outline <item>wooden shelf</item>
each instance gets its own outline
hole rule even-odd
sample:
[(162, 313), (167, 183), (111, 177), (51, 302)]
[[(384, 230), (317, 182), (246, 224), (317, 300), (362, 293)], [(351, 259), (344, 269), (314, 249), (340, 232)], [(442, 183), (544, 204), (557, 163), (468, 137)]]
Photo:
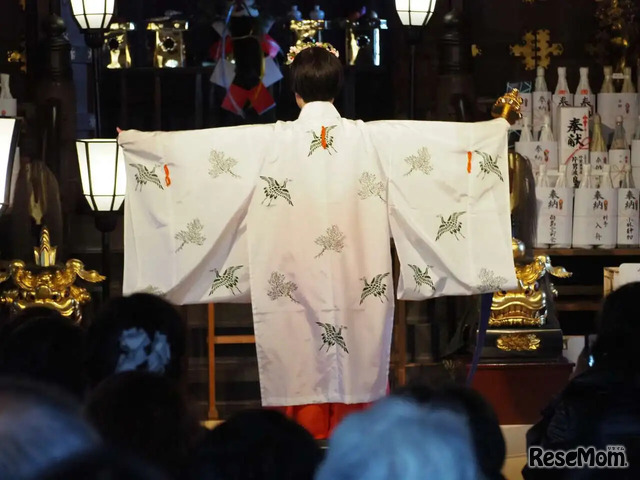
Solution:
[(555, 304), (557, 311), (561, 312), (578, 311), (598, 311), (601, 307), (601, 301), (597, 300), (584, 300), (566, 301), (562, 301), (562, 297), (556, 298), (556, 304)]
[(567, 256), (640, 256), (640, 248), (623, 248), (607, 249), (595, 248), (591, 249), (575, 248), (552, 248), (548, 249), (534, 249), (534, 255)]

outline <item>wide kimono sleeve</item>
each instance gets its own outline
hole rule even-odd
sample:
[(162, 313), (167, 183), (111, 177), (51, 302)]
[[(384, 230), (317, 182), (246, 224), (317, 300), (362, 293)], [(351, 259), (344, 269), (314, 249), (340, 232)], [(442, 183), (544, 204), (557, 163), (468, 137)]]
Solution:
[(124, 276), (123, 293), (146, 292), (163, 295), (176, 304), (219, 302), (250, 302), (248, 248), (246, 236), (246, 218), (247, 210), (272, 138), (273, 126), (265, 125), (175, 132), (151, 132), (125, 131), (120, 134), (119, 143), (123, 147), (127, 172), (127, 188), (125, 204)]
[(503, 118), (485, 122), (469, 123), (392, 121), (368, 123), (370, 134), (388, 176), (388, 211), (391, 230), (401, 267), (398, 285), (398, 299), (417, 300), (446, 295), (466, 295), (515, 288), (516, 281), (511, 241), (511, 231), (507, 140), (508, 123)]

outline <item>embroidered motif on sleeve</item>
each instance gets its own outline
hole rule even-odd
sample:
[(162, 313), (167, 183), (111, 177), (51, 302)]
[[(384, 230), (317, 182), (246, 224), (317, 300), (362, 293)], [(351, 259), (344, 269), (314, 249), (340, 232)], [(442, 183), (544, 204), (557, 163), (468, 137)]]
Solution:
[(231, 157), (225, 157), (225, 153), (215, 150), (211, 150), (209, 157), (210, 168), (208, 172), (211, 177), (216, 178), (223, 174), (228, 174), (236, 178), (240, 178), (240, 176), (233, 172), (232, 168), (239, 162)]
[(182, 242), (180, 246), (176, 249), (176, 253), (183, 249), (184, 245), (191, 244), (201, 246), (207, 238), (202, 234), (203, 226), (199, 219), (195, 217), (195, 219), (188, 223), (186, 229), (180, 231), (175, 235), (175, 239)]
[(360, 187), (357, 193), (360, 199), (364, 200), (376, 195), (381, 201), (386, 202), (384, 196), (385, 190), (385, 186), (384, 182), (378, 180), (377, 176), (375, 174), (368, 172), (363, 172), (359, 179)]
[(155, 172), (156, 167), (154, 166), (150, 171), (146, 166), (141, 164), (131, 163), (130, 166), (136, 167), (137, 171), (135, 175), (136, 185), (135, 190), (139, 190), (142, 191), (142, 187), (149, 182), (156, 185), (162, 190), (164, 190), (160, 179)]
[(296, 291), (298, 287), (293, 281), (286, 281), (285, 275), (278, 272), (272, 272), (271, 276), (268, 282), (270, 287), (267, 294), (272, 301), (274, 301), (282, 297), (288, 297), (292, 302), (300, 304), (300, 302), (293, 298), (292, 293)]
[(491, 269), (482, 268), (479, 272), (478, 276), (479, 282), (478, 291), (481, 293), (486, 293), (493, 292), (501, 290), (503, 286), (507, 281), (507, 279), (501, 276), (497, 276)]
[(411, 155), (405, 158), (405, 162), (411, 167), (409, 171), (404, 175), (406, 176), (411, 174), (415, 171), (420, 171), (426, 175), (430, 174), (434, 168), (431, 164), (431, 157), (429, 152), (426, 147), (421, 147), (415, 155)]
[(462, 222), (458, 220), (460, 216), (467, 212), (463, 211), (459, 212), (455, 212), (450, 215), (446, 221), (442, 215), (436, 215), (441, 220), (441, 224), (439, 227), (435, 241), (438, 241), (443, 234), (448, 233), (453, 234), (457, 241), (459, 240), (458, 235), (463, 236), (461, 237), (466, 238), (461, 231), (463, 226)]
[(329, 132), (334, 129), (336, 125), (326, 127), (324, 126), (321, 127), (320, 136), (313, 131), (308, 131), (314, 136), (311, 142), (308, 156), (311, 156), (317, 149), (321, 148), (326, 151), (331, 155), (331, 150), (336, 151), (333, 145), (334, 138)]
[(384, 302), (383, 297), (387, 300), (386, 291), (387, 286), (386, 283), (383, 283), (383, 279), (389, 275), (389, 272), (385, 273), (376, 275), (369, 283), (366, 277), (362, 277), (361, 280), (365, 283), (362, 291), (360, 301), (361, 305), (365, 299), (370, 296), (378, 297), (381, 302)]
[(290, 179), (285, 179), (281, 184), (276, 180), (272, 177), (260, 176), (261, 179), (267, 182), (268, 185), (263, 189), (265, 197), (261, 203), (263, 205), (265, 201), (269, 200), (267, 206), (271, 206), (272, 202), (279, 197), (283, 198), (289, 205), (293, 206), (290, 193), (287, 187), (287, 183), (291, 181)]
[(347, 326), (340, 326), (338, 330), (334, 325), (327, 323), (316, 322), (316, 324), (323, 328), (323, 333), (321, 334), (322, 344), (319, 350), (322, 350), (325, 346), (327, 347), (326, 352), (328, 352), (331, 346), (337, 346), (343, 350), (348, 354), (349, 352), (342, 334), (342, 329), (347, 330)]
[(476, 151), (474, 152), (478, 154), (483, 158), (479, 163), (480, 169), (478, 176), (482, 175), (483, 180), (487, 175), (495, 174), (500, 180), (500, 181), (504, 182), (502, 174), (500, 170), (497, 162), (499, 158), (499, 154), (494, 160), (492, 156), (484, 152)]
[(345, 235), (340, 231), (337, 225), (333, 225), (326, 230), (326, 234), (320, 236), (315, 239), (315, 243), (323, 248), (315, 257), (316, 258), (320, 257), (324, 252), (328, 250), (333, 251), (339, 253), (343, 250), (344, 246)]
[(430, 287), (435, 292), (435, 287), (431, 278), (429, 274), (429, 268), (433, 268), (433, 266), (426, 265), (423, 272), (417, 265), (407, 264), (413, 270), (414, 274), (414, 279), (416, 284), (415, 291), (419, 291), (423, 285)]
[(224, 271), (221, 275), (218, 270), (214, 268), (212, 271), (216, 274), (215, 278), (212, 283), (209, 295), (211, 295), (220, 287), (224, 286), (234, 295), (236, 294), (234, 288), (240, 294), (243, 292), (237, 287), (239, 279), (235, 272), (244, 267), (241, 265), (237, 266), (232, 266), (224, 270)]

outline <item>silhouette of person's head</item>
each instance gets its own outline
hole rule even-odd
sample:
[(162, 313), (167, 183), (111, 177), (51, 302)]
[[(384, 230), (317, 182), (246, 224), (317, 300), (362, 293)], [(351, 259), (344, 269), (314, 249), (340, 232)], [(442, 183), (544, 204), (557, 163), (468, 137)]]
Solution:
[(637, 340), (640, 336), (640, 301), (640, 282), (634, 282), (625, 285), (614, 291), (606, 297), (598, 318), (598, 333), (597, 338), (592, 348), (592, 354), (595, 365), (599, 368), (611, 368), (619, 370), (640, 372), (640, 360), (636, 354)]
[(187, 459), (195, 441), (198, 430), (197, 421), (191, 416), (185, 399), (173, 380), (160, 375), (141, 371), (130, 371), (111, 376), (98, 386), (89, 396), (86, 403), (85, 414), (88, 419), (101, 435), (105, 442), (122, 451), (138, 457), (174, 476), (178, 475), (186, 466)]
[(270, 410), (247, 410), (235, 415), (208, 433), (192, 469), (191, 476), (193, 480), (208, 478), (219, 480), (312, 480), (317, 467), (322, 457), (321, 450), (309, 432), (299, 425), (278, 412)]
[(84, 362), (86, 346), (86, 334), (82, 328), (52, 309), (44, 307), (32, 307), (21, 312), (0, 331), (0, 374), (7, 376), (22, 377), (56, 385), (79, 397), (84, 394), (87, 381)]
[(33, 478), (59, 462), (77, 455), (88, 453), (100, 447), (100, 437), (81, 417), (78, 404), (70, 397), (50, 386), (22, 380), (5, 378), (0, 380), (0, 479), (25, 480)]

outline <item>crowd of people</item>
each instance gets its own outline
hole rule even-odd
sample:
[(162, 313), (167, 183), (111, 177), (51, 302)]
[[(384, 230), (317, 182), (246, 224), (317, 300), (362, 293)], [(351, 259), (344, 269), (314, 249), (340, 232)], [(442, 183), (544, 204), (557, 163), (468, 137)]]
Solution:
[[(506, 447), (495, 411), (473, 390), (454, 385), (436, 389), (425, 386), (405, 386), (363, 412), (351, 414), (337, 427), (325, 449), (304, 428), (277, 411), (267, 409), (242, 411), (210, 430), (198, 423), (185, 392), (185, 325), (177, 310), (163, 299), (145, 293), (110, 300), (86, 329), (48, 308), (30, 308), (5, 321), (0, 331), (0, 480), (60, 479), (276, 480), (344, 480), (501, 479)], [(640, 282), (622, 287), (607, 297), (601, 312), (598, 341), (584, 356), (586, 361), (563, 392), (544, 411), (541, 421), (528, 433), (528, 444), (555, 450), (582, 446), (626, 445), (630, 468), (622, 470), (526, 469), (524, 478), (639, 478), (634, 462), (640, 431), (640, 361), (633, 351), (640, 334)]]

